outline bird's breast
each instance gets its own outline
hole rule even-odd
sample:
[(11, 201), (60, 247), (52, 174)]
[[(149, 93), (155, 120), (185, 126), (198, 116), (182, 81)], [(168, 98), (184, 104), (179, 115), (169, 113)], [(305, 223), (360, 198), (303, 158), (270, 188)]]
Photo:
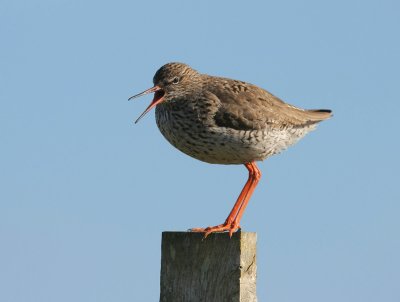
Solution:
[(281, 129), (268, 128), (267, 126), (263, 129), (245, 130), (241, 130), (218, 126), (215, 124), (213, 111), (207, 109), (207, 106), (188, 101), (178, 101), (176, 102), (162, 103), (156, 106), (156, 120), (159, 130), (168, 141), (175, 147), (184, 153), (199, 160), (210, 163), (225, 164), (241, 164), (249, 162), (262, 160), (285, 149), (294, 143), (312, 129), (297, 129), (293, 128)]

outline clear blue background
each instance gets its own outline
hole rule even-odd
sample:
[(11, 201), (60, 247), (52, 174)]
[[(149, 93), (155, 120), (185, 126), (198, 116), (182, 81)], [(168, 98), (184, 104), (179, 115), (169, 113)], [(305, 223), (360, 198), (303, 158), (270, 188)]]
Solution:
[(290, 103), (306, 108), (332, 108), (335, 116), (289, 150), (260, 164), (263, 177), (242, 220), (243, 230), (258, 232), (258, 295), (260, 301), (314, 301), (335, 302), (400, 301), (400, 197), (399, 168), (400, 6), (398, 1), (140, 1), (28, 1), (0, 0), (0, 302), (158, 301), (159, 292), (160, 244), (162, 231), (219, 224), (225, 219), (247, 177), (245, 167), (210, 165), (189, 158), (170, 146), (156, 128), (153, 111), (136, 125), (132, 123), (149, 103), (152, 97), (127, 102), (128, 97), (151, 86), (153, 73), (163, 64), (172, 61), (186, 62), (202, 72), (244, 80), (263, 87)]

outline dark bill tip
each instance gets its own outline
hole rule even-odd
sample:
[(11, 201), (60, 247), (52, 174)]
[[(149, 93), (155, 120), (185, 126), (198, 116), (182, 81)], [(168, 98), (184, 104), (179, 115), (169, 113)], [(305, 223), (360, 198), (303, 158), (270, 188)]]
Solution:
[(135, 98), (151, 93), (155, 92), (161, 89), (159, 86), (155, 86), (153, 87), (148, 89), (140, 93), (130, 97), (128, 100), (129, 101)]

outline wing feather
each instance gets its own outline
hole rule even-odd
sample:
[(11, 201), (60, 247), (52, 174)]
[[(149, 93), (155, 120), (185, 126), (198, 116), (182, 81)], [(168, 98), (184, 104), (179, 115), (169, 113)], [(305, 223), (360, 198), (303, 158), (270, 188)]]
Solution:
[(214, 118), (216, 125), (240, 130), (258, 130), (267, 127), (273, 127), (277, 128), (286, 127), (300, 127), (319, 122), (328, 118), (331, 116), (331, 111), (322, 109), (320, 110), (306, 110), (287, 104), (277, 97), (267, 91), (249, 83), (223, 78), (218, 78), (214, 81), (215, 85), (210, 85), (208, 92), (214, 95), (219, 99), (220, 105), (215, 114)]

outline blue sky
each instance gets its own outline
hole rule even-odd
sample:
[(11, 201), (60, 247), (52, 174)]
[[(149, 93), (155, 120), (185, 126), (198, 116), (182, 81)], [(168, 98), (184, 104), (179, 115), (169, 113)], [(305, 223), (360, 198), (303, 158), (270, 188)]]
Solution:
[(191, 159), (170, 146), (157, 129), (152, 112), (136, 125), (132, 123), (149, 103), (151, 96), (128, 102), (126, 98), (151, 86), (154, 72), (162, 65), (171, 61), (186, 62), (201, 72), (244, 80), (259, 85), (292, 104), (306, 108), (331, 108), (335, 116), (289, 150), (259, 164), (264, 175), (242, 219), (242, 230), (258, 232), (258, 295), (260, 301), (342, 301), (400, 301), (400, 241), (399, 134), (400, 6), (398, 1), (259, 1), (252, 2), (204, 1), (194, 3), (187, 1), (22, 1), (0, 0), (0, 185), (0, 302), (158, 301), (161, 232), (218, 224), (224, 220), (246, 180), (247, 172), (243, 166), (210, 165)]

